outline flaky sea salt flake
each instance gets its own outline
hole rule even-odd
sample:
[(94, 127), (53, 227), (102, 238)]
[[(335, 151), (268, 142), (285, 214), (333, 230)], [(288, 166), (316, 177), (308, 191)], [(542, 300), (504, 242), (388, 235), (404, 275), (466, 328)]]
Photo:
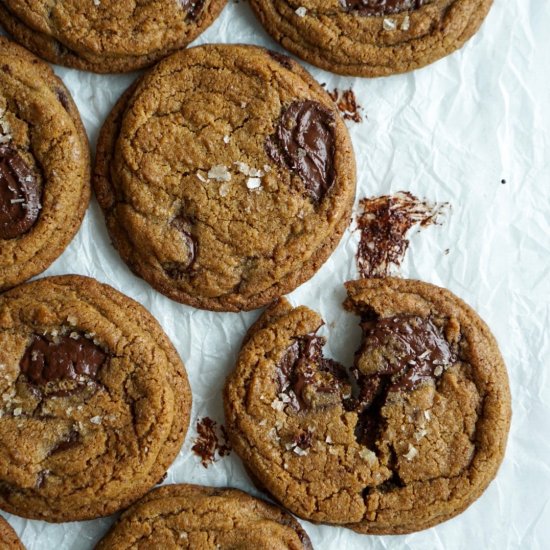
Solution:
[(212, 179), (223, 182), (227, 182), (231, 180), (231, 174), (226, 166), (222, 165), (216, 165), (211, 168), (208, 173), (208, 179)]
[(397, 26), (397, 24), (395, 20), (390, 18), (385, 18), (383, 21), (383, 26), (384, 30), (391, 31), (392, 31), (396, 30)]

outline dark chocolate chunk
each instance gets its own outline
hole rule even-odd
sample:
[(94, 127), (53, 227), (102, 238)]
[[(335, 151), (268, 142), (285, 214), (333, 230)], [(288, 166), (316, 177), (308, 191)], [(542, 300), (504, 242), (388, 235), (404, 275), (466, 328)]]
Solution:
[(68, 336), (58, 336), (53, 341), (43, 336), (35, 335), (26, 350), (20, 362), (20, 369), (30, 383), (36, 385), (45, 385), (51, 382), (73, 379), (84, 376), (95, 381), (100, 368), (106, 361), (107, 355), (101, 348), (86, 338), (79, 335), (75, 338)]
[(324, 357), (322, 351), (325, 342), (324, 338), (311, 334), (297, 339), (287, 348), (278, 365), (277, 375), (280, 391), (290, 397), (289, 404), (298, 411), (304, 408), (317, 407), (322, 407), (341, 400), (344, 395), (351, 393), (347, 373), (343, 366), (335, 361)]
[(64, 90), (60, 88), (56, 88), (55, 92), (58, 99), (66, 111), (70, 113), (70, 107), (68, 98)]
[(411, 11), (416, 10), (426, 4), (426, 0), (340, 0), (341, 4), (347, 12), (356, 12), (360, 15), (367, 16), (382, 16), (394, 14), (406, 11)]
[(183, 9), (187, 10), (188, 15), (188, 19), (192, 20), (196, 20), (203, 8), (206, 0), (179, 0), (180, 5)]
[(430, 319), (416, 316), (396, 316), (375, 321), (367, 321), (362, 324), (364, 339), (356, 363), (360, 375), (391, 376), (392, 382), (388, 390), (395, 391), (402, 389), (411, 390), (424, 381), (436, 378), (441, 375), (444, 368), (455, 362), (455, 356), (441, 330)]
[(284, 54), (270, 50), (268, 50), (269, 55), (281, 65), (285, 68), (291, 70), (292, 68), (292, 61), (290, 57)]
[(79, 432), (73, 429), (68, 433), (64, 439), (55, 446), (55, 448), (50, 451), (50, 455), (60, 452), (68, 450), (76, 446), (80, 443), (80, 436)]
[(175, 217), (171, 223), (180, 233), (188, 252), (188, 258), (187, 262), (174, 262), (164, 265), (163, 267), (168, 276), (177, 280), (183, 278), (192, 268), (197, 256), (198, 250), (198, 244), (196, 238), (192, 235), (191, 230), (192, 223), (186, 215), (180, 214), (179, 216)]
[(268, 155), (273, 161), (294, 171), (300, 176), (308, 194), (316, 202), (320, 202), (333, 185), (335, 176), (334, 162), (335, 142), (334, 116), (330, 110), (318, 102), (307, 100), (294, 102), (283, 112), (274, 134), (266, 139), (265, 148)]
[(0, 145), (0, 239), (12, 239), (20, 236), (29, 231), (35, 223), (39, 215), (41, 207), (41, 195), (37, 180), (23, 159), (13, 147), (6, 145)]

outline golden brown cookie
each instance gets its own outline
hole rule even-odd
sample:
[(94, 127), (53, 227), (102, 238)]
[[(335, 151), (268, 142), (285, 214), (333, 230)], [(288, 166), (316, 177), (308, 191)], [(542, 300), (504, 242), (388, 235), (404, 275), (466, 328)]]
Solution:
[(17, 535), (7, 521), (5, 521), (0, 515), (0, 550), (25, 550)]
[(0, 291), (22, 282), (46, 269), (64, 250), (80, 227), (90, 197), (90, 162), (88, 141), (76, 107), (68, 91), (60, 79), (56, 77), (50, 67), (16, 44), (0, 36)]
[(363, 337), (352, 368), (348, 371), (336, 362), (323, 356), (324, 339), (315, 335), (323, 322), (319, 315), (304, 307), (292, 308), (284, 299), (274, 304), (251, 329), (241, 351), (235, 372), (228, 378), (225, 391), (226, 424), (233, 447), (261, 485), (289, 510), (306, 520), (343, 525), (362, 533), (395, 534), (422, 530), (457, 515), (480, 496), (495, 475), (503, 457), (511, 415), (507, 373), (497, 345), (487, 326), (471, 308), (447, 290), (417, 281), (388, 278), (347, 282), (348, 298), (344, 306), (360, 317)]
[(158, 64), (121, 98), (103, 127), (98, 143), (94, 181), (96, 195), (105, 215), (111, 238), (123, 259), (134, 272), (170, 298), (199, 308), (228, 311), (255, 309), (294, 289), (313, 275), (336, 246), (349, 223), (355, 188), (355, 163), (348, 131), (329, 96), (299, 65), (288, 58), (254, 46), (219, 45), (198, 47), (176, 53)]
[(308, 536), (295, 519), (280, 508), (235, 489), (205, 487), (181, 484), (165, 486), (154, 490), (124, 513), (104, 539), (96, 546), (96, 550), (122, 550), (132, 548), (160, 548), (167, 550), (186, 548), (197, 550), (235, 549), (308, 550), (313, 549)]
[(284, 47), (299, 57), (323, 69), (340, 74), (369, 77), (382, 76), (410, 71), (427, 65), (451, 53), (462, 46), (479, 28), (490, 8), (493, 0), (249, 0), (252, 8), (267, 31)]
[(64, 276), (47, 278), (20, 286), (0, 295), (0, 508), (25, 517), (55, 522), (90, 519), (111, 514), (140, 498), (161, 479), (180, 449), (188, 426), (191, 396), (185, 369), (174, 348), (158, 323), (142, 306), (108, 286), (86, 277)]
[(215, 20), (228, 0), (143, 0), (136, 2), (113, 0), (58, 0), (53, 4), (48, 0), (4, 0), (0, 5), (0, 23), (19, 42), (48, 61), (70, 67), (99, 73), (126, 72), (149, 66), (172, 52), (189, 44)]

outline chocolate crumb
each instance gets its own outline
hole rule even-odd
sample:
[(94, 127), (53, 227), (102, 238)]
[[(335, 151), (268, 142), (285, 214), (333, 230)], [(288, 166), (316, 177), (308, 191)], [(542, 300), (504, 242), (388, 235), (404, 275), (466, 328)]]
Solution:
[(361, 233), (359, 245), (356, 257), (358, 270), (362, 277), (369, 278), (389, 276), (394, 267), (399, 267), (409, 246), (409, 241), (406, 237), (407, 233), (414, 225), (421, 228), (440, 223), (440, 218), (450, 206), (449, 203), (432, 203), (418, 198), (408, 192), (399, 192), (392, 195), (361, 199), (360, 204), (362, 210), (357, 217), (357, 225)]
[(201, 464), (206, 468), (218, 460), (230, 454), (231, 448), (226, 430), (223, 425), (218, 426), (216, 422), (208, 417), (197, 419), (197, 425), (196, 429), (198, 434), (193, 443), (192, 450), (201, 460)]
[(328, 91), (330, 96), (338, 108), (338, 109), (345, 120), (349, 120), (358, 123), (362, 122), (362, 117), (360, 113), (363, 109), (358, 103), (355, 95), (352, 89), (349, 89), (342, 91), (336, 88), (332, 92)]

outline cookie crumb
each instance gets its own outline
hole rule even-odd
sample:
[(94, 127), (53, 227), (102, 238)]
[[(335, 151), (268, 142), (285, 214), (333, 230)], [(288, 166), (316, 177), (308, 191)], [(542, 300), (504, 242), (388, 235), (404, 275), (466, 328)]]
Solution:
[(201, 460), (201, 464), (206, 468), (213, 463), (222, 458), (230, 454), (231, 448), (224, 425), (218, 425), (215, 421), (208, 417), (197, 419), (196, 429), (198, 434), (193, 443), (192, 450)]
[(327, 91), (336, 105), (342, 116), (345, 120), (349, 120), (358, 123), (362, 122), (362, 117), (360, 112), (362, 108), (357, 102), (356, 96), (351, 88), (346, 90), (342, 91), (335, 87), (333, 91)]
[(360, 232), (360, 241), (356, 256), (357, 266), (360, 275), (365, 278), (385, 277), (391, 275), (400, 265), (404, 258), (409, 245), (407, 234), (415, 225), (421, 228), (441, 224), (441, 218), (446, 214), (450, 207), (449, 203), (433, 203), (418, 198), (409, 192), (400, 191), (395, 194), (362, 199), (360, 203), (361, 210), (357, 216), (357, 227)]

